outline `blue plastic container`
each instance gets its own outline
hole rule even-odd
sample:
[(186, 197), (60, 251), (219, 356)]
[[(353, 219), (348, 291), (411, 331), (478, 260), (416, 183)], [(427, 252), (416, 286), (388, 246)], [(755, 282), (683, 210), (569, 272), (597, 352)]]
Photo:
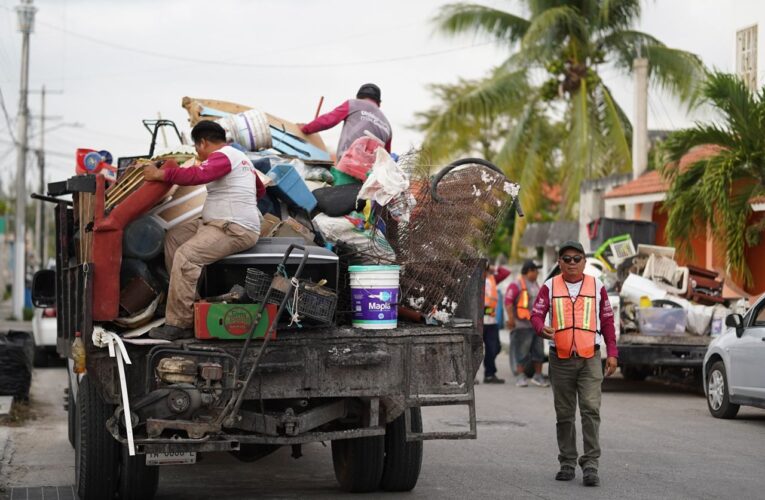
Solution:
[(310, 213), (317, 206), (317, 201), (303, 180), (291, 164), (279, 164), (273, 166), (267, 175), (274, 180), (273, 187), (276, 189), (278, 196), (288, 202), (303, 208)]

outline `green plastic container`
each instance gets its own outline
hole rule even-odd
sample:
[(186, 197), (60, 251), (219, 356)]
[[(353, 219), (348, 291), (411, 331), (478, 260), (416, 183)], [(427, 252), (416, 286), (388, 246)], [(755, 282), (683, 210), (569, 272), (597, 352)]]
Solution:
[(356, 178), (338, 170), (334, 167), (331, 167), (330, 171), (334, 179), (334, 186), (338, 186), (343, 185), (355, 183), (360, 185), (361, 181)]

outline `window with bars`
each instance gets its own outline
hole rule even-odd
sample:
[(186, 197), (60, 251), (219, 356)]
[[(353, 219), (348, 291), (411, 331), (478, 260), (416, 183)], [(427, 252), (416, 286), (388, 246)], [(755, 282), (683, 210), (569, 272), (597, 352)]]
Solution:
[(737, 31), (736, 36), (736, 72), (744, 81), (748, 88), (754, 91), (757, 89), (757, 37), (758, 39), (757, 24)]

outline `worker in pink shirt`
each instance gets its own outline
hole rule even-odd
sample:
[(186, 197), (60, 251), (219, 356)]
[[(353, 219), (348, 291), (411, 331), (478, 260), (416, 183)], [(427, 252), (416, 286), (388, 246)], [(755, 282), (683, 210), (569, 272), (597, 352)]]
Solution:
[(205, 120), (199, 122), (192, 130), (191, 134), (197, 154), (202, 163), (198, 166), (160, 170), (154, 164), (144, 167), (144, 178), (149, 181), (157, 181), (180, 185), (206, 185), (207, 195), (201, 217), (171, 229), (165, 237), (165, 262), (170, 276), (165, 325), (150, 330), (149, 336), (156, 339), (173, 340), (193, 337), (193, 305), (196, 295), (197, 283), (203, 267), (225, 257), (253, 247), (259, 238), (261, 215), (257, 206), (257, 199), (265, 195), (265, 187), (257, 176), (254, 167), (246, 155), (234, 147), (227, 145), (225, 131), (218, 123)]
[(385, 144), (385, 148), (389, 153), (391, 149), (392, 131), (389, 121), (380, 109), (381, 99), (381, 92), (378, 86), (370, 82), (361, 86), (356, 95), (356, 99), (347, 100), (333, 110), (318, 117), (308, 124), (299, 124), (303, 133), (308, 135), (332, 128), (341, 122), (344, 122), (337, 148), (337, 162), (355, 140), (364, 136), (367, 131)]

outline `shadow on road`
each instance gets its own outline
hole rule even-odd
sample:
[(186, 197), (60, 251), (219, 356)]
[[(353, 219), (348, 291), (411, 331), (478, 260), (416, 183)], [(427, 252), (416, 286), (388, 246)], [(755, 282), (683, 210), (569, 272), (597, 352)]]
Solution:
[(654, 377), (650, 377), (644, 381), (628, 381), (622, 378), (608, 378), (604, 380), (602, 387), (602, 392), (625, 393), (654, 394), (682, 394), (703, 397), (703, 394), (699, 388), (691, 383), (685, 383)]

